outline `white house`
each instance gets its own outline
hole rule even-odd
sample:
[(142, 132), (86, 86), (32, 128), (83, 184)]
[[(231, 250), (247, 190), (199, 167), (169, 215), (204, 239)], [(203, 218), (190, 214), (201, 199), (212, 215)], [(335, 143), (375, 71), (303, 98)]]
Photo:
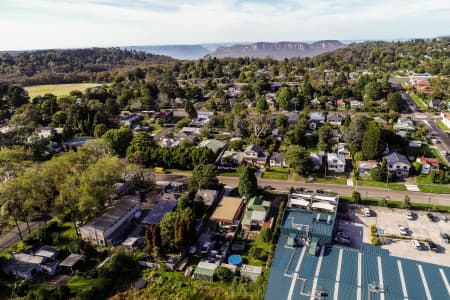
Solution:
[(285, 152), (274, 152), (270, 158), (269, 163), (270, 167), (280, 167), (285, 168), (289, 167), (285, 159)]
[(388, 171), (390, 171), (394, 177), (408, 177), (411, 166), (410, 162), (409, 161), (406, 156), (403, 155), (395, 152), (392, 152), (382, 158), (386, 159)]
[(327, 122), (331, 124), (332, 125), (341, 126), (342, 124), (343, 118), (341, 114), (337, 113), (329, 113), (327, 116)]
[(264, 152), (263, 152), (259, 145), (252, 144), (245, 149), (244, 154), (244, 161), (262, 166), (264, 166), (267, 161), (269, 154), (270, 153)]
[(326, 118), (325, 119), (325, 115), (320, 112), (311, 112), (309, 115), (311, 121), (317, 121), (323, 123), (324, 123)]
[(346, 165), (345, 157), (343, 154), (337, 153), (331, 152), (333, 153), (327, 153), (327, 163), (328, 167), (327, 167), (329, 171), (333, 171), (338, 173), (342, 173), (345, 172), (345, 163)]

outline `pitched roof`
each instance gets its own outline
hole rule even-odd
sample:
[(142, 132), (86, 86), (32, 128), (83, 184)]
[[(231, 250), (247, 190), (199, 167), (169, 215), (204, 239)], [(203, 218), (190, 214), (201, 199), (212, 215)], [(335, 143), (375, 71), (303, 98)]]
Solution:
[(385, 156), (384, 157), (388, 164), (393, 164), (399, 162), (401, 162), (410, 165), (409, 161), (406, 156), (403, 155), (396, 152), (392, 152)]
[(433, 166), (434, 167), (439, 167), (439, 160), (435, 158), (427, 158), (422, 156), (421, 158), (420, 156), (420, 163), (423, 164), (427, 163)]
[(196, 198), (200, 198), (206, 206), (211, 206), (216, 198), (218, 194), (218, 191), (216, 190), (203, 189), (199, 189), (196, 194)]
[(251, 144), (253, 145), (249, 145), (245, 150), (245, 152), (251, 151), (259, 153), (263, 151), (262, 150), (260, 146), (255, 144)]
[(273, 160), (279, 163), (283, 162), (285, 159), (285, 152), (274, 152), (270, 158), (270, 160)]

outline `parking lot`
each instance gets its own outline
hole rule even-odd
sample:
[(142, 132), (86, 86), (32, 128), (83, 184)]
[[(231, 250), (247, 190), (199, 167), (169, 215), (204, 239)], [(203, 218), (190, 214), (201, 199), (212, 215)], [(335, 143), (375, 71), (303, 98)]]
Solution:
[(403, 240), (399, 239), (384, 239), (388, 242), (381, 247), (390, 251), (391, 255), (432, 263), (448, 266), (450, 266), (450, 244), (443, 243), (440, 232), (450, 234), (450, 221), (446, 221), (442, 220), (444, 216), (438, 213), (433, 213), (435, 220), (431, 222), (427, 216), (427, 212), (419, 211), (413, 211), (414, 218), (410, 221), (405, 214), (406, 210), (380, 207), (371, 207), (371, 217), (365, 216), (359, 210), (355, 216), (355, 227), (359, 228), (362, 225), (363, 230), (362, 239), (364, 243), (370, 243), (370, 225), (375, 224), (376, 226), (383, 235), (396, 235), (400, 237), (399, 224), (407, 228), (407, 233), (406, 237), (419, 240), (431, 240), (437, 244), (437, 253), (430, 250), (426, 242), (421, 242), (421, 250), (412, 247), (410, 239)]

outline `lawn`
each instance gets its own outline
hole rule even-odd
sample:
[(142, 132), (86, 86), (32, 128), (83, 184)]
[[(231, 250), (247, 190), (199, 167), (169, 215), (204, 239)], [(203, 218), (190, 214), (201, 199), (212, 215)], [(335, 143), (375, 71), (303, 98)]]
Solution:
[(381, 182), (370, 180), (358, 180), (357, 183), (358, 186), (368, 186), (384, 188), (395, 190), (406, 191), (406, 188), (404, 184), (396, 183), (392, 183), (386, 184), (385, 182)]
[(314, 180), (315, 182), (322, 183), (326, 183), (339, 184), (346, 185), (347, 183), (347, 182), (346, 178), (337, 178), (325, 177), (327, 178), (319, 177), (315, 177)]
[(270, 171), (266, 171), (262, 176), (263, 179), (272, 179), (283, 180), (287, 180), (288, 178), (288, 173), (286, 172)]
[(450, 185), (446, 184), (425, 184), (427, 185), (422, 184), (418, 184), (418, 187), (421, 192), (431, 193), (435, 193), (450, 194)]
[(448, 128), (442, 120), (437, 120), (436, 122), (439, 127), (443, 130), (445, 131), (449, 131), (450, 129), (450, 128)]
[(77, 294), (83, 290), (89, 287), (93, 286), (94, 282), (95, 284), (96, 279), (87, 279), (82, 277), (78, 275), (74, 275), (67, 283), (67, 285), (70, 289), (71, 293), (75, 293)]
[(415, 93), (411, 92), (410, 95), (411, 97), (414, 101), (421, 109), (426, 111), (428, 107), (427, 106), (425, 102), (418, 96)]
[(66, 96), (70, 94), (71, 91), (75, 90), (84, 91), (88, 88), (99, 86), (99, 83), (76, 83), (74, 84), (60, 84), (44, 85), (40, 85), (25, 87), (25, 89), (28, 93), (31, 99), (37, 96), (41, 96), (48, 93), (52, 94), (58, 97)]

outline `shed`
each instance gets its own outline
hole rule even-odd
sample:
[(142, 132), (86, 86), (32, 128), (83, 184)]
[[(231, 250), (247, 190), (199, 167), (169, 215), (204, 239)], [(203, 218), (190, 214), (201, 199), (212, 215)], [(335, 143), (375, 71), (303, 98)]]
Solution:
[(85, 258), (85, 256), (84, 255), (72, 253), (67, 257), (59, 264), (59, 268), (64, 269), (69, 269), (72, 273), (74, 268), (77, 263), (84, 260)]
[(196, 279), (204, 280), (209, 281), (213, 281), (214, 277), (214, 274), (217, 267), (217, 264), (201, 261), (197, 266), (194, 272), (193, 277)]
[(259, 275), (260, 276), (262, 272), (262, 267), (260, 266), (255, 266), (249, 265), (243, 264), (240, 271), (242, 277), (244, 277), (248, 278), (253, 281), (256, 281)]

